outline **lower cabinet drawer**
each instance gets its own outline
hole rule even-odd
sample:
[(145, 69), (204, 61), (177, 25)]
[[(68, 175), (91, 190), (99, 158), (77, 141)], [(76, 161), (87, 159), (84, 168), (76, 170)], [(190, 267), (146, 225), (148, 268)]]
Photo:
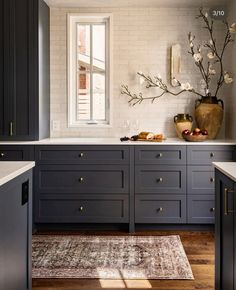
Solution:
[(188, 194), (214, 194), (214, 187), (215, 183), (214, 172), (212, 166), (188, 166), (187, 169), (187, 190)]
[(215, 215), (215, 206), (214, 195), (189, 195), (187, 200), (188, 206), (188, 213), (187, 222), (191, 224), (212, 224), (214, 223)]
[(142, 195), (136, 196), (135, 205), (135, 222), (138, 223), (186, 223), (186, 196), (182, 195), (169, 196), (161, 195)]
[(121, 195), (115, 197), (99, 196), (82, 196), (74, 198), (64, 198), (60, 197), (56, 198), (51, 196), (44, 197), (40, 197), (35, 208), (35, 222), (50, 223), (63, 223), (74, 222), (85, 223), (89, 222), (98, 223), (123, 223), (128, 222), (128, 197)]

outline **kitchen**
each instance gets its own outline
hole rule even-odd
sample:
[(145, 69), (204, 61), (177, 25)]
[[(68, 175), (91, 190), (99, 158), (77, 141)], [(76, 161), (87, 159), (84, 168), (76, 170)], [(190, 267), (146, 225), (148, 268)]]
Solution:
[[(234, 97), (236, 10), (235, 1), (225, 0), (170, 1), (156, 0), (103, 1), (61, 0), (0, 0), (1, 21), (0, 30), (0, 121), (1, 209), (2, 231), (0, 241), (0, 286), (1, 290), (20, 289), (129, 289), (233, 289), (234, 241), (232, 236), (234, 220), (234, 167), (236, 143), (235, 120), (236, 103)], [(19, 231), (16, 225), (18, 212), (14, 206), (15, 199), (5, 199), (4, 195), (14, 186), (21, 208), (23, 230)], [(14, 276), (8, 275), (9, 268), (14, 266), (14, 258), (8, 253), (14, 253), (25, 264), (25, 271), (15, 271)], [(27, 246), (18, 256), (19, 249), (16, 245), (18, 238)], [(216, 265), (224, 265), (223, 270), (218, 266), (214, 275), (214, 246), (216, 242)], [(32, 266), (31, 270), (31, 236), (32, 232)], [(139, 257), (142, 263), (137, 267)], [(227, 175), (223, 178), (219, 171)]]

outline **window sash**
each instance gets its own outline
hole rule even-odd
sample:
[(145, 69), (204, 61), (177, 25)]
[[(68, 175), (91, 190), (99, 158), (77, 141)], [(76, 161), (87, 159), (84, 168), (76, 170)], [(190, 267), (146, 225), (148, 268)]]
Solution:
[[(73, 16), (69, 15), (68, 18), (68, 86), (69, 99), (68, 110), (68, 116), (69, 126), (76, 126), (88, 124), (110, 124), (110, 55), (110, 16), (101, 17), (89, 16)], [(100, 74), (105, 76), (105, 119), (99, 120), (94, 119), (93, 101), (94, 96), (93, 79), (94, 74), (98, 73), (94, 68), (93, 63), (93, 25), (105, 25), (105, 68), (104, 75), (101, 71)], [(77, 54), (77, 46), (78, 42), (77, 27), (79, 25), (90, 25), (90, 63), (89, 70), (82, 71), (78, 65), (79, 61)], [(90, 74), (90, 118), (86, 120), (78, 118), (79, 108), (79, 91), (81, 91), (78, 84), (78, 76), (82, 74)]]

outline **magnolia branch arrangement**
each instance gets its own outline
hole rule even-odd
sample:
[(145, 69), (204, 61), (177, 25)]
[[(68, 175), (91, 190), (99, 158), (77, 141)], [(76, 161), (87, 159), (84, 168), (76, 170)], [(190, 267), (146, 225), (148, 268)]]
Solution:
[[(233, 23), (230, 27), (227, 21), (223, 21), (225, 28), (225, 33), (223, 45), (220, 49), (218, 46), (214, 34), (214, 20), (209, 19), (208, 13), (204, 13), (202, 8), (199, 8), (199, 14), (195, 17), (202, 20), (205, 26), (203, 27), (209, 32), (209, 41), (202, 45), (195, 45), (195, 36), (191, 32), (188, 34), (188, 38), (190, 50), (188, 51), (194, 60), (195, 64), (199, 70), (203, 80), (204, 84), (205, 97), (214, 96), (216, 98), (220, 89), (224, 84), (229, 84), (233, 82), (233, 79), (228, 72), (224, 70), (223, 60), (226, 48), (229, 44), (233, 42), (232, 34), (236, 32), (236, 23)], [(129, 104), (134, 106), (141, 103), (145, 100), (151, 100), (152, 102), (166, 94), (177, 96), (184, 92), (188, 92), (203, 97), (201, 93), (196, 91), (189, 83), (182, 83), (178, 80), (174, 78), (177, 87), (179, 87), (179, 91), (173, 91), (165, 84), (160, 76), (156, 76), (152, 77), (141, 72), (137, 72), (139, 76), (145, 84), (145, 88), (159, 88), (161, 92), (157, 95), (152, 97), (144, 97), (142, 93), (132, 93), (127, 85), (121, 85), (121, 94), (129, 96)], [(210, 91), (210, 84), (214, 76), (217, 78), (216, 88), (212, 95)], [(207, 51), (205, 56), (202, 51), (205, 47)], [(219, 71), (217, 74), (217, 69), (219, 66)]]

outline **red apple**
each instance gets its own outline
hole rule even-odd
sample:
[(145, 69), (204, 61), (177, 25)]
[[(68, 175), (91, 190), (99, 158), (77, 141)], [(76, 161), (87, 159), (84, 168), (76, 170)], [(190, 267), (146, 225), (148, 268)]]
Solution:
[(182, 135), (190, 135), (191, 132), (187, 129), (186, 129), (182, 131)]
[(208, 131), (206, 129), (202, 129), (201, 132), (202, 135), (208, 135)]

